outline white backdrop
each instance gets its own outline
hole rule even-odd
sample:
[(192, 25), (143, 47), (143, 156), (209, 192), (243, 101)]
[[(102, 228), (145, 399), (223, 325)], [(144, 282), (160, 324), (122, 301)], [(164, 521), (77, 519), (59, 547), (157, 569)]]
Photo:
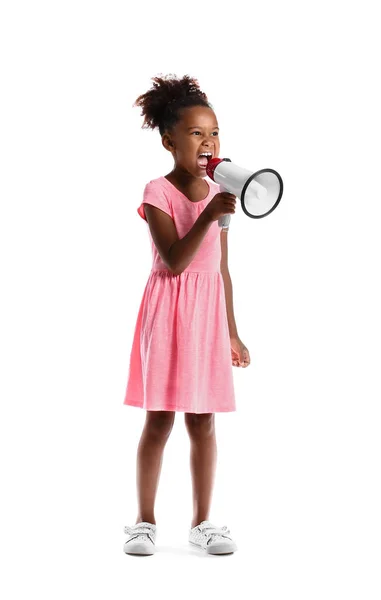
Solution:
[[(243, 596), (263, 600), (380, 599), (380, 300), (380, 151), (379, 36), (375, 2), (276, 2), (220, 4), (92, 2), (59, 2), (4, 2), (0, 13), (1, 84), (1, 455), (2, 596), (9, 600), (37, 592), (40, 598), (161, 598), (230, 597), (244, 586)], [(248, 369), (233, 368), (238, 411), (216, 415), (218, 462), (210, 520), (220, 526), (227, 524), (239, 548), (234, 555), (218, 557), (195, 552), (187, 543), (192, 513), (189, 443), (182, 413), (178, 413), (165, 451), (156, 504), (157, 555), (143, 558), (123, 554), (124, 525), (135, 523), (137, 511), (135, 479), (136, 451), (145, 417), (144, 410), (123, 405), (130, 349), (138, 310), (152, 263), (147, 227), (137, 213), (145, 183), (172, 170), (172, 159), (162, 146), (158, 131), (142, 130), (143, 117), (133, 101), (152, 86), (152, 76), (169, 73), (195, 76), (214, 107), (220, 127), (221, 155), (248, 169), (274, 168), (283, 176), (284, 195), (277, 209), (263, 220), (248, 219), (238, 205), (229, 230), (229, 263), (238, 333), (252, 355)]]

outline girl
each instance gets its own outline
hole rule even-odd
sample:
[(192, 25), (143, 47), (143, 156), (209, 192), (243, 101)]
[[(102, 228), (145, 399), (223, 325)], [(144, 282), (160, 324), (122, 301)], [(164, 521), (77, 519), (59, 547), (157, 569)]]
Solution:
[(124, 529), (130, 536), (123, 547), (126, 554), (153, 554), (155, 549), (156, 525), (154, 506), (164, 448), (172, 429), (176, 411), (183, 412), (191, 444), (191, 465), (194, 513), (189, 532), (189, 541), (212, 554), (234, 552), (237, 548), (226, 526), (219, 528), (208, 521), (217, 454), (214, 413), (236, 411), (231, 365), (246, 367), (250, 364), (249, 352), (238, 336), (233, 310), (232, 286), (227, 263), (227, 229), (221, 230), (218, 224), (219, 216), (235, 212), (235, 195), (221, 191), (215, 182), (205, 180), (208, 156), (218, 157), (220, 148), (218, 123), (214, 111), (195, 79), (186, 75), (181, 79), (168, 76), (152, 78), (155, 83), (150, 90), (138, 97), (134, 104), (140, 106), (145, 119), (142, 128), (158, 128), (163, 147), (173, 155), (174, 167), (170, 173), (152, 180), (146, 184), (138, 213), (147, 222), (152, 249), (153, 263), (138, 313), (131, 353), (128, 380), (124, 404), (146, 409), (146, 418), (137, 453), (138, 514), (135, 525)]

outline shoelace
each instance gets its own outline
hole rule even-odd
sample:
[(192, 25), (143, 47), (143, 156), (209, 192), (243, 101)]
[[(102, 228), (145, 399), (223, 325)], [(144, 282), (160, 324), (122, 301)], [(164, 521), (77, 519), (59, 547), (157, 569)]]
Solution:
[(206, 535), (206, 543), (209, 544), (214, 538), (216, 536), (224, 537), (230, 539), (230, 531), (226, 526), (220, 527), (220, 528), (208, 523), (203, 523), (197, 527), (200, 531)]
[(132, 539), (137, 539), (140, 535), (144, 540), (144, 535), (145, 533), (154, 544), (154, 540), (152, 535), (154, 530), (153, 526), (148, 524), (146, 525), (136, 524), (132, 526), (124, 526), (124, 533), (128, 534), (133, 536), (128, 542), (132, 541)]

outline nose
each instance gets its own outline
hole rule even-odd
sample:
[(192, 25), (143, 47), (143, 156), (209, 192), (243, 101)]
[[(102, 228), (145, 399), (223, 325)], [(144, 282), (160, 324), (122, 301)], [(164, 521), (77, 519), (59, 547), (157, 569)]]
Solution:
[(216, 145), (217, 141), (218, 140), (211, 141), (209, 137), (208, 139), (203, 140), (202, 144), (202, 148), (206, 149), (204, 150), (206, 151), (211, 150)]

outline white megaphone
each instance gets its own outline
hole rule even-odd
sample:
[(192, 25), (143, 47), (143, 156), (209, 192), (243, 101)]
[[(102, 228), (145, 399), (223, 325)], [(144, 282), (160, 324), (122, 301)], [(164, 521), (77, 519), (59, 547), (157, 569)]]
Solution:
[[(246, 215), (252, 218), (261, 218), (271, 213), (279, 203), (281, 199), (283, 191), (283, 183), (279, 174), (274, 169), (263, 169), (253, 173), (234, 164), (227, 158), (211, 158), (208, 162), (206, 169), (207, 175), (220, 186), (221, 192), (227, 191), (240, 198), (242, 208)], [(220, 227), (225, 228), (229, 226), (231, 215), (227, 214), (220, 217), (218, 223)]]

